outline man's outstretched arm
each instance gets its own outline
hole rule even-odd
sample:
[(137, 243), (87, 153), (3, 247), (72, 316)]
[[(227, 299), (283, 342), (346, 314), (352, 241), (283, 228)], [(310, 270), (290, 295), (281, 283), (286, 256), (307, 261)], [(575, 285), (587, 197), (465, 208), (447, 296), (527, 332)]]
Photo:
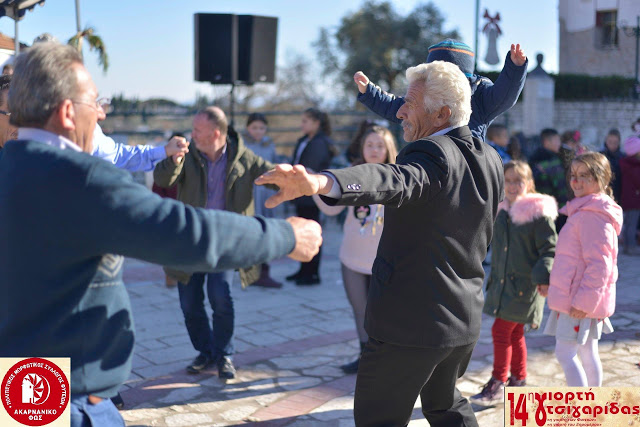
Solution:
[(152, 171), (157, 163), (166, 158), (179, 154), (184, 155), (188, 150), (189, 142), (183, 142), (173, 139), (164, 147), (154, 147), (150, 145), (142, 145), (132, 146), (115, 142), (113, 139), (105, 135), (99, 125), (96, 125), (93, 141), (93, 150), (92, 155), (103, 159), (113, 164), (119, 168), (127, 170), (131, 172), (142, 171)]
[(257, 185), (274, 184), (280, 188), (279, 192), (267, 200), (265, 207), (272, 208), (285, 201), (316, 194), (323, 196), (323, 201), (330, 205), (350, 205), (381, 204), (398, 207), (411, 203), (425, 203), (440, 190), (448, 174), (448, 168), (445, 155), (437, 145), (427, 141), (419, 144), (421, 149), (406, 153), (398, 164), (366, 164), (318, 174), (309, 174), (303, 166), (279, 165), (256, 180)]

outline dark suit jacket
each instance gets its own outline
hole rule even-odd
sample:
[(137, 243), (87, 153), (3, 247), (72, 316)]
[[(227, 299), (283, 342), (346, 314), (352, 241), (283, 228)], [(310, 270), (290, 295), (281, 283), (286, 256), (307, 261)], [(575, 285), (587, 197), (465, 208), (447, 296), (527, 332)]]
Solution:
[[(297, 163), (295, 161), (296, 154), (300, 145), (307, 137), (303, 137), (298, 140), (292, 155), (291, 164), (300, 164), (316, 172), (323, 170), (329, 167), (332, 157), (331, 147), (332, 143), (331, 139), (323, 133), (319, 132), (311, 139), (303, 151), (299, 160)], [(311, 197), (304, 196), (293, 201), (296, 206), (316, 206)]]
[(399, 345), (434, 348), (463, 346), (475, 342), (479, 337), (483, 299), (482, 288), (484, 273), (482, 266), (491, 238), (498, 205), (504, 195), (502, 161), (494, 149), (471, 135), (469, 128), (465, 126), (450, 131), (447, 135), (426, 138), (409, 144), (399, 153), (396, 164), (366, 164), (330, 172), (336, 177), (342, 191), (341, 199), (322, 198), (329, 204), (356, 205), (385, 204), (385, 223), (373, 268), (364, 328), (371, 338)]

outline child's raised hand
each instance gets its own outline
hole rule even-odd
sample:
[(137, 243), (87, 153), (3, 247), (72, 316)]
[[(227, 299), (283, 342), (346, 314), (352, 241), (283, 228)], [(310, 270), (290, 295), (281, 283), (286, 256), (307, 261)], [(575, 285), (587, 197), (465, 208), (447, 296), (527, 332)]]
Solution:
[(586, 317), (587, 313), (578, 309), (571, 307), (569, 314), (569, 316), (573, 318), (582, 319)]
[(515, 65), (517, 66), (521, 66), (525, 64), (527, 58), (525, 54), (520, 45), (521, 44), (512, 44), (511, 47), (510, 54), (510, 58)]
[(539, 294), (543, 297), (547, 297), (549, 285), (547, 284), (541, 284), (537, 285), (537, 290)]
[(357, 86), (360, 93), (364, 94), (368, 85), (370, 81), (368, 77), (361, 71), (359, 71), (354, 74), (354, 80)]

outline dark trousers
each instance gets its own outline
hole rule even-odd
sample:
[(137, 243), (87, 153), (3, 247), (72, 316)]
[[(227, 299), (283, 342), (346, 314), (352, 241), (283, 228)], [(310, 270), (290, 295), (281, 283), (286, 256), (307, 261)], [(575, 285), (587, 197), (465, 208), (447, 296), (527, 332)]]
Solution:
[(422, 412), (432, 427), (479, 426), (470, 404), (461, 394), (456, 387), (456, 380), (464, 374), (470, 360), (475, 343), (464, 346), (451, 348), (423, 348), (399, 346), (378, 341), (370, 338), (362, 355), (357, 376), (354, 406), (354, 414), (356, 426), (405, 426), (409, 423), (416, 399), (419, 395), (422, 403)]
[[(233, 270), (214, 273), (197, 273), (193, 274), (188, 284), (178, 283), (180, 304), (184, 315), (186, 328), (193, 346), (198, 352), (211, 355), (215, 359), (233, 354), (233, 346), (232, 339), (234, 328), (234, 307), (229, 288), (233, 278)], [(204, 301), (204, 284), (206, 278), (207, 296), (213, 312), (211, 326), (205, 310)]]
[[(307, 277), (313, 275), (318, 275), (321, 253), (322, 248), (320, 247), (318, 254), (309, 262), (305, 263), (301, 263), (300, 270), (300, 274)], [(315, 205), (311, 206), (300, 206), (296, 205), (296, 215), (303, 218), (313, 220), (319, 222), (320, 211)]]

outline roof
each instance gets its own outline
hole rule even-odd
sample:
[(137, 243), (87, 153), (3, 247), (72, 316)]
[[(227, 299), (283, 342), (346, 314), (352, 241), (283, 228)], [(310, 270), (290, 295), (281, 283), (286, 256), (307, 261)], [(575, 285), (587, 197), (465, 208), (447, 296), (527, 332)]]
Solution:
[(7, 16), (14, 20), (18, 21), (22, 19), (25, 15), (26, 11), (33, 10), (36, 5), (40, 4), (40, 5), (44, 4), (44, 0), (0, 0), (0, 17)]
[[(0, 49), (4, 49), (14, 51), (15, 49), (15, 43), (14, 39), (4, 34), (0, 33)], [(20, 43), (21, 48), (25, 48), (29, 46), (21, 42), (21, 45)]]

